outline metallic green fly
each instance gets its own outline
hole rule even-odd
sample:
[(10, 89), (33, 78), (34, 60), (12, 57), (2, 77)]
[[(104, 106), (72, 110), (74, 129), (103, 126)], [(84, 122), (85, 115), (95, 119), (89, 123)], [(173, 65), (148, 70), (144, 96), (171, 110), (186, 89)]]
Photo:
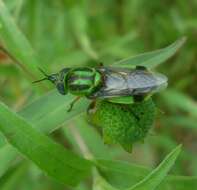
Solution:
[[(167, 77), (159, 73), (152, 72), (143, 66), (138, 66), (134, 69), (127, 68), (106, 67), (101, 64), (99, 66), (94, 68), (90, 67), (66, 68), (63, 69), (57, 73), (49, 75), (47, 74), (41, 69), (39, 70), (44, 74), (45, 78), (32, 82), (35, 83), (40, 82), (45, 80), (49, 80), (55, 85), (57, 89), (60, 94), (65, 95), (69, 92), (70, 93), (77, 96), (71, 103), (68, 111), (72, 111), (71, 110), (73, 106), (81, 97), (85, 97), (94, 101), (90, 106), (94, 106), (96, 100), (106, 100), (114, 103), (125, 104), (131, 104), (137, 101), (142, 101), (146, 98), (166, 87), (167, 87)], [(2, 46), (0, 46), (0, 51), (4, 52), (7, 56), (20, 65), (23, 65), (14, 57)]]
[(167, 77), (159, 73), (155, 73), (150, 71), (144, 66), (138, 66), (134, 69), (128, 69), (108, 67), (102, 65), (96, 68), (89, 67), (67, 68), (62, 69), (60, 72), (53, 74), (49, 75), (44, 72), (41, 68), (40, 71), (44, 74), (44, 78), (33, 82), (35, 83), (40, 82), (44, 80), (49, 80), (55, 85), (57, 89), (60, 94), (65, 95), (69, 92), (70, 93), (77, 96), (71, 103), (68, 111), (72, 111), (71, 110), (75, 102), (77, 102), (81, 97), (85, 97), (93, 100), (94, 103), (97, 99), (104, 100), (116, 103), (125, 104), (130, 104), (136, 101), (142, 101), (146, 98), (150, 96), (154, 93), (159, 91), (167, 86)]

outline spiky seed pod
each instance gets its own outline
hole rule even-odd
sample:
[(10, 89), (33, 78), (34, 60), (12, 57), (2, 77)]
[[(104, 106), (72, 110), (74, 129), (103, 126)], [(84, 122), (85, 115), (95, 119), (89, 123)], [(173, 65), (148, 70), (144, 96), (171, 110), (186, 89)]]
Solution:
[(89, 109), (88, 114), (90, 123), (101, 128), (103, 133), (103, 139), (106, 144), (119, 143), (126, 151), (131, 152), (133, 143), (139, 141), (143, 141), (152, 125), (153, 125), (156, 114), (156, 108), (151, 98), (148, 99), (148, 100), (141, 102), (130, 104), (119, 104), (113, 103), (106, 101), (97, 101), (94, 109)]

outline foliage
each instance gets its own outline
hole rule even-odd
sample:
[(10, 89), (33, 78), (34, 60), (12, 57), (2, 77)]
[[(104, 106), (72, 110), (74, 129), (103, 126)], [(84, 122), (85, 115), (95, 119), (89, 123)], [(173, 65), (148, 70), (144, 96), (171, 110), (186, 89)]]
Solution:
[[(80, 190), (95, 189), (170, 189), (187, 190), (194, 189), (197, 185), (197, 167), (195, 146), (196, 140), (196, 123), (197, 119), (196, 104), (197, 91), (195, 87), (197, 78), (196, 55), (196, 42), (195, 30), (197, 21), (196, 2), (193, 0), (188, 3), (180, 0), (173, 1), (151, 1), (147, 4), (146, 0), (88, 1), (48, 1), (30, 0), (0, 0), (0, 46), (4, 46), (17, 61), (10, 60), (5, 54), (0, 53), (0, 83), (1, 87), (0, 98), (0, 116), (0, 189), (7, 190), (17, 189), (26, 190), (57, 189), (55, 190), (72, 189)], [(64, 96), (57, 94), (56, 90), (50, 90), (54, 87), (46, 82), (39, 85), (31, 84), (32, 81), (41, 77), (37, 67), (41, 67), (48, 72), (58, 72), (62, 67), (85, 66), (96, 66), (100, 61), (107, 65), (132, 67), (136, 65), (145, 65), (150, 67), (160, 66), (156, 69), (169, 77), (169, 88), (160, 94), (153, 97), (160, 112), (156, 120), (154, 130), (145, 141), (144, 144), (135, 146), (132, 154), (128, 154), (117, 146), (108, 146), (103, 143), (98, 131), (87, 123), (85, 112), (90, 101), (84, 99), (79, 101), (71, 113), (67, 113), (67, 108), (74, 97), (70, 95)], [(183, 144), (182, 152), (175, 165), (174, 163), (180, 151), (180, 147), (175, 148), (179, 143)], [(181, 36), (187, 36), (187, 42), (179, 53), (174, 56), (186, 40)], [(173, 175), (166, 175), (173, 165)], [(165, 154), (172, 152), (164, 159)], [(158, 65), (166, 60), (166, 64)], [(78, 187), (68, 187), (76, 184)], [(92, 177), (90, 170), (93, 169)]]
[(147, 98), (149, 99), (142, 102), (138, 102), (131, 104), (117, 104), (105, 101), (97, 101), (94, 111), (89, 110), (89, 119), (90, 123), (94, 126), (101, 127), (103, 139), (105, 144), (118, 143), (128, 152), (132, 152), (132, 148), (133, 144), (139, 141), (143, 142), (154, 122), (156, 114), (156, 107), (153, 102), (151, 98)]

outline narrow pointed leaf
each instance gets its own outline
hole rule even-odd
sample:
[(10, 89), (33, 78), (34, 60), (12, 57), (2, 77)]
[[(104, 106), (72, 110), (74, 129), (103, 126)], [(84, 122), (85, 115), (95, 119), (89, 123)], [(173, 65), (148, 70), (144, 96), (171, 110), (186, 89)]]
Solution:
[(56, 90), (54, 90), (50, 92), (39, 98), (32, 103), (24, 107), (19, 113), (19, 114), (30, 122), (33, 123), (33, 127), (34, 127), (45, 133), (50, 133), (58, 128), (64, 122), (69, 120), (85, 111), (87, 106), (88, 106), (88, 102), (89, 101), (84, 98), (75, 104), (71, 112), (67, 111), (71, 103), (75, 97), (72, 95), (61, 96)]
[[(97, 159), (95, 162), (96, 166), (99, 171), (100, 174), (113, 186), (117, 188), (124, 189), (126, 189), (134, 185), (145, 178), (151, 171), (151, 169), (149, 168), (138, 165), (132, 163), (128, 163), (124, 161), (111, 160)], [(168, 175), (161, 184), (157, 188), (164, 190), (168, 190), (170, 186), (171, 187), (174, 187), (176, 183), (178, 187), (182, 186), (177, 184), (187, 184), (187, 186), (188, 190), (192, 190), (192, 186), (196, 186), (197, 184), (197, 176), (178, 176)]]
[[(26, 106), (20, 111), (19, 110), (19, 115), (26, 119), (29, 122), (31, 122), (33, 127), (47, 134), (51, 133), (52, 132), (60, 127), (62, 123), (66, 122), (81, 113), (85, 111), (86, 106), (88, 102), (84, 99), (77, 103), (75, 107), (73, 108), (72, 112), (67, 112), (70, 103), (74, 97), (70, 95), (66, 96), (67, 97), (59, 95), (56, 91), (52, 91), (39, 98), (32, 103)], [(7, 170), (10, 166), (11, 161), (15, 160), (15, 159), (18, 154), (10, 145), (7, 145), (6, 141), (1, 137), (2, 135), (0, 137), (2, 140), (1, 144), (2, 148), (0, 151), (0, 163), (4, 163), (0, 168), (1, 169), (0, 174), (1, 175), (3, 175)], [(6, 153), (6, 155), (9, 155), (9, 159), (6, 160), (4, 153)], [(2, 149), (2, 154), (1, 152)]]
[(150, 52), (141, 54), (134, 57), (127, 58), (114, 63), (113, 66), (119, 67), (132, 68), (136, 66), (145, 66), (149, 68), (151, 68), (155, 67), (160, 64), (164, 62), (175, 54), (182, 46), (185, 43), (186, 39), (185, 37), (182, 38), (176, 41), (172, 44), (165, 48)]
[(1, 103), (0, 106), (0, 130), (4, 135), (7, 138), (8, 142), (29, 159), (33, 161), (36, 165), (50, 176), (59, 181), (65, 184), (70, 185), (75, 185), (79, 183), (83, 178), (89, 174), (91, 167), (90, 161), (84, 159), (65, 149), (59, 144), (56, 143), (48, 137), (32, 127), (32, 126), (21, 117), (14, 112), (10, 111), (8, 107)]
[(118, 188), (125, 189), (135, 184), (144, 178), (151, 170), (142, 166), (131, 163), (125, 162), (123, 161), (111, 160), (97, 159), (95, 162), (96, 166), (99, 171), (99, 172), (109, 183)]
[(148, 175), (142, 180), (138, 183), (132, 187), (130, 188), (127, 189), (129, 190), (152, 190), (156, 189), (157, 186), (164, 180), (167, 175), (167, 174), (173, 165), (179, 154), (181, 150), (181, 146), (179, 144), (173, 151), (167, 155), (165, 159), (161, 162), (157, 168), (156, 168)]

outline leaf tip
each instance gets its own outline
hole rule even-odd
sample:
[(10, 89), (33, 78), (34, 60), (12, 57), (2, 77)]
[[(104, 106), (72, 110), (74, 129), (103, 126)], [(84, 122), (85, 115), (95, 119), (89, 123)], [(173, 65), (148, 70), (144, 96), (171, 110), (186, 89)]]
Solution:
[(176, 158), (180, 153), (182, 148), (182, 144), (180, 144), (172, 151), (173, 152), (171, 153), (176, 155)]
[(187, 36), (184, 36), (177, 40), (177, 44), (178, 42), (180, 47), (181, 47), (185, 44), (187, 40)]

